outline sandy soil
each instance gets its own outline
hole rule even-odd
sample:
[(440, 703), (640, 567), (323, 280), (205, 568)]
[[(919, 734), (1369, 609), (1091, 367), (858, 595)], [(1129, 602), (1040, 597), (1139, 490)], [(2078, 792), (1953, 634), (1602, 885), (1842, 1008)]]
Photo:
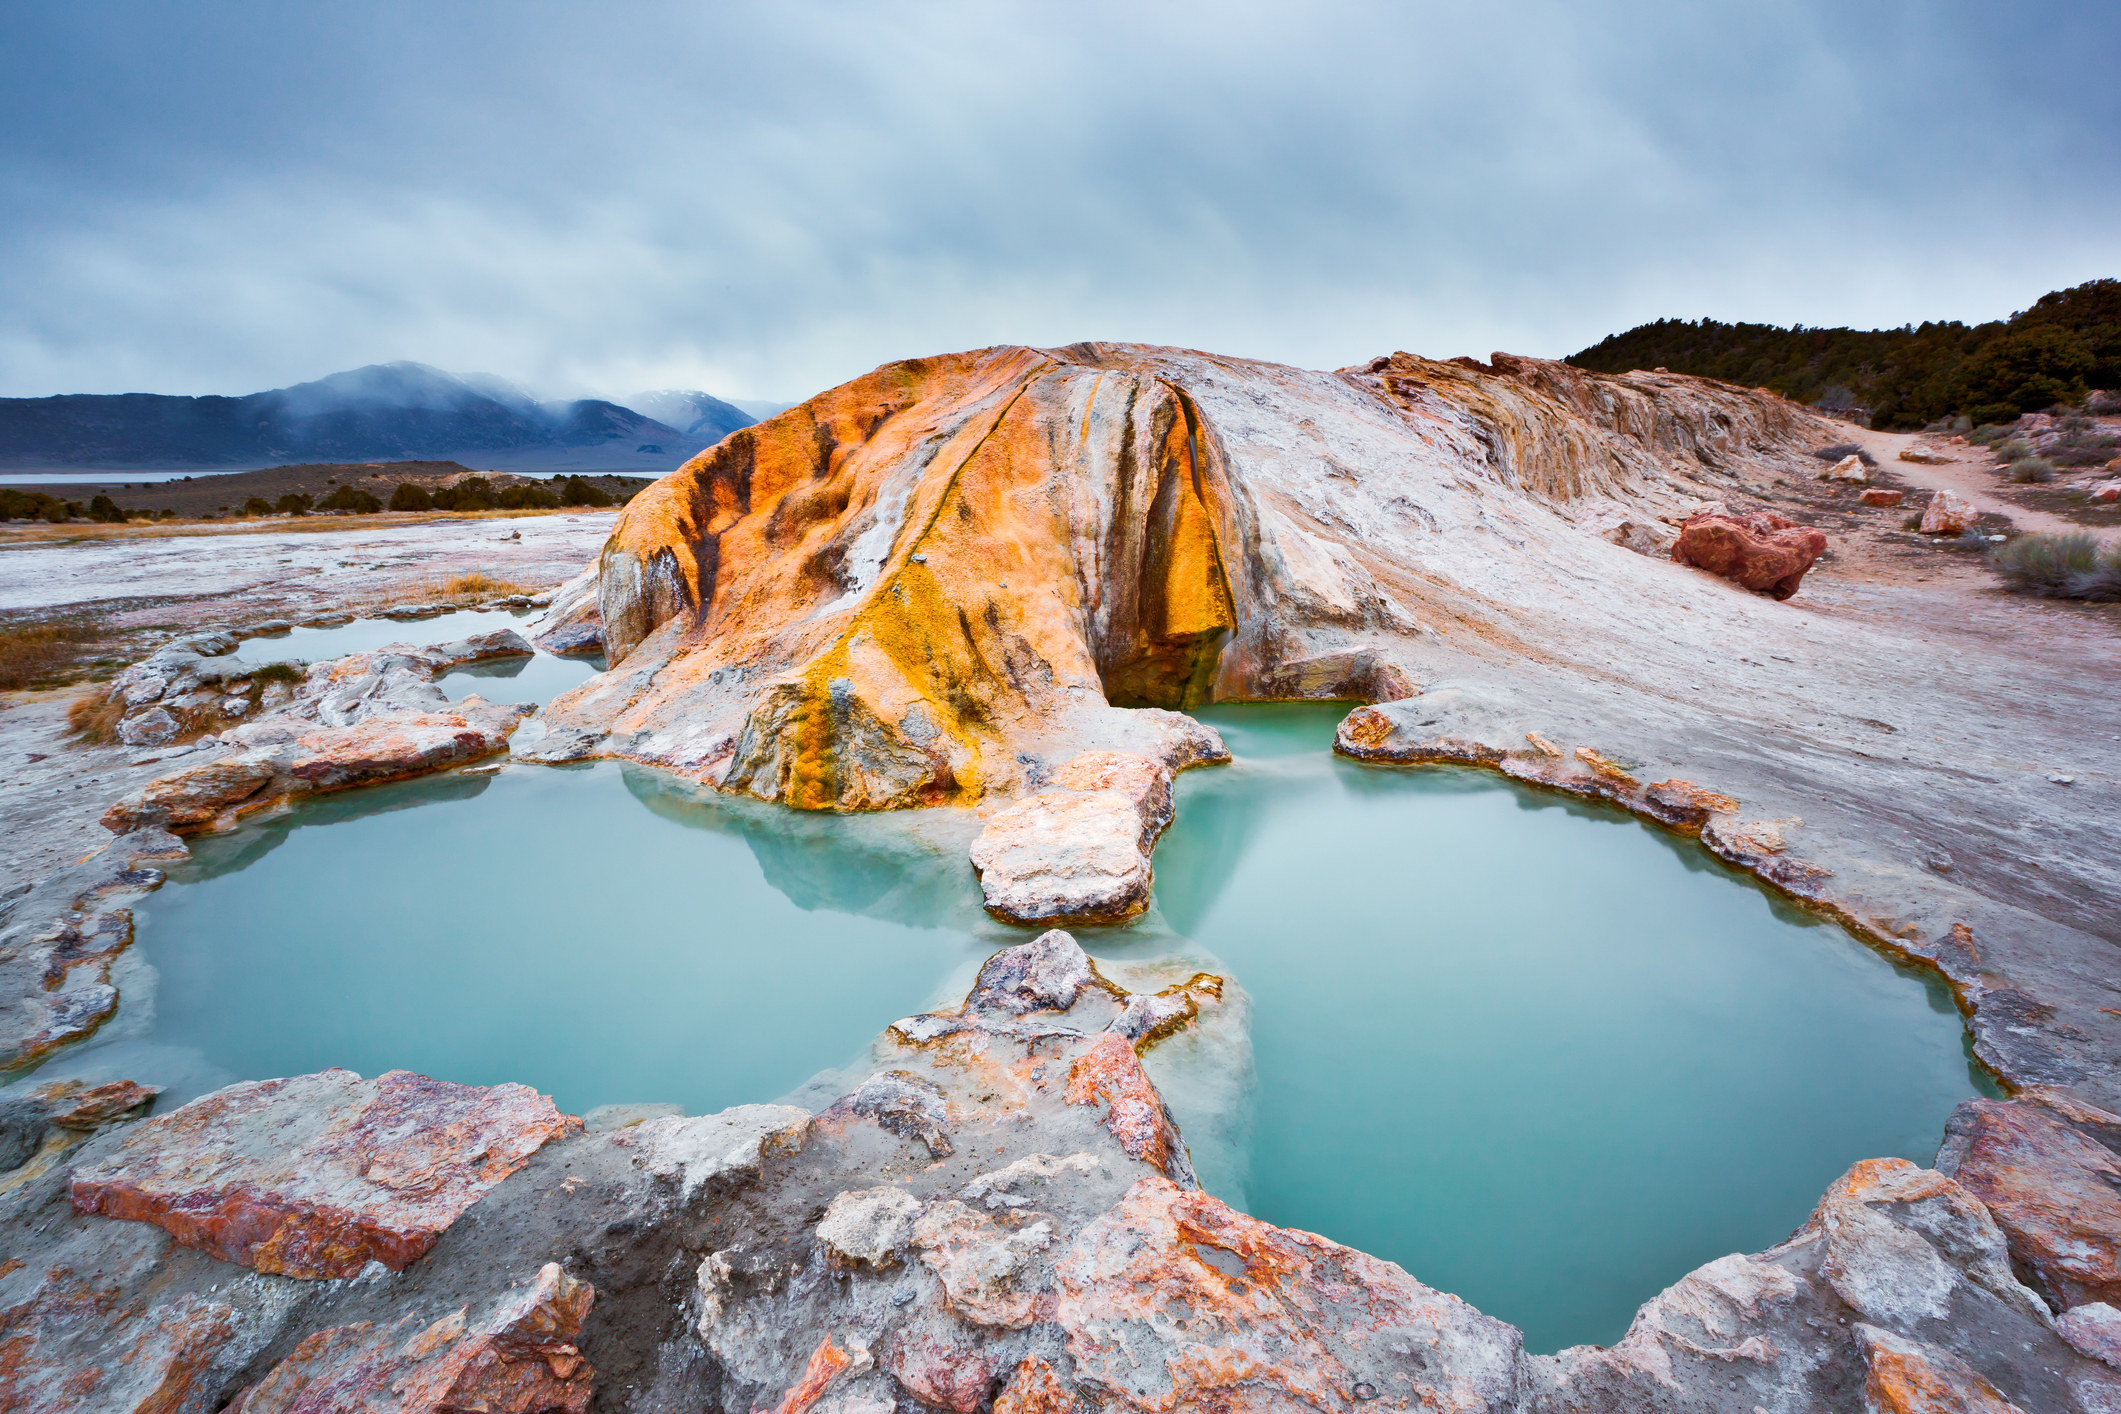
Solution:
[[(1914, 433), (1889, 433), (1849, 426), (1849, 440), (1862, 446), (1878, 460), (1881, 470), (1889, 470), (1908, 486), (1931, 490), (1950, 489), (1966, 497), (1979, 511), (2007, 516), (2020, 531), (2055, 534), (2079, 532), (2087, 529), (2085, 523), (2022, 503), (2014, 494), (2021, 489), (2009, 486), (1997, 473), (1995, 461), (1988, 449), (1960, 441)], [(1897, 460), (1901, 451), (1918, 443), (1924, 450), (1951, 458), (1943, 464), (1921, 464)]]

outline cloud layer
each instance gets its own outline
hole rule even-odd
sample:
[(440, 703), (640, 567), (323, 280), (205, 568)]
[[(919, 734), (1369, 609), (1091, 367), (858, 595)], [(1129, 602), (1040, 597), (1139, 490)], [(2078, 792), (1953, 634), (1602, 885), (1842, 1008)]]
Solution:
[(362, 5), (338, 13), (270, 4), (17, 6), (0, 13), (0, 211), (0, 392), (242, 392), (398, 357), (503, 375), (558, 395), (696, 385), (730, 397), (801, 397), (894, 357), (995, 343), (1130, 338), (1333, 367), (1385, 351), (1565, 353), (1646, 318), (1674, 315), (1867, 325), (2004, 315), (2048, 289), (2121, 270), (2121, 96), (2105, 69), (2121, 47), (2121, 12), (2110, 5), (1841, 5), (987, 4)]

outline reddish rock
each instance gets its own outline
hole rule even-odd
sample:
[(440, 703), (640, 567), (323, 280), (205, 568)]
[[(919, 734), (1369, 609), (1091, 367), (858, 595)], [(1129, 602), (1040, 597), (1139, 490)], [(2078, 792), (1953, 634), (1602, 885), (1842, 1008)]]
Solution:
[(1905, 498), (1904, 490), (1888, 488), (1871, 488), (1863, 492), (1860, 498), (1863, 504), (1878, 507), (1896, 507), (1902, 504)]
[(2121, 1370), (2121, 1311), (2105, 1303), (2089, 1303), (2068, 1311), (2056, 1321), (2057, 1332), (2080, 1354), (2099, 1361), (2117, 1370)]
[(51, 1123), (61, 1128), (78, 1131), (92, 1131), (119, 1120), (143, 1115), (160, 1092), (159, 1087), (147, 1087), (125, 1079), (91, 1087), (78, 1080), (51, 1082), (31, 1091), (31, 1095), (42, 1107)]
[(1181, 1145), (1159, 1095), (1142, 1068), (1133, 1046), (1122, 1034), (1110, 1031), (1100, 1034), (1090, 1048), (1071, 1062), (1065, 1094), (1068, 1104), (1109, 1104), (1105, 1125), (1130, 1156), (1168, 1170)]
[[(173, 1411), (212, 1407), (211, 1369), (215, 1354), (231, 1339), (242, 1319), (235, 1305), (190, 1292), (160, 1303), (127, 1300), (118, 1282), (100, 1272), (87, 1277), (62, 1266), (45, 1271), (20, 1298), (0, 1302), (0, 1409), (15, 1414), (74, 1414), (78, 1411)], [(0, 1277), (20, 1264), (0, 1263)]]
[(1858, 1324), (1854, 1331), (1866, 1364), (1865, 1405), (1870, 1414), (2026, 1414), (1977, 1371), (1949, 1351), (1870, 1325)]
[(290, 775), (319, 789), (334, 789), (426, 773), (477, 759), (503, 749), (519, 717), (511, 708), (495, 713), (489, 704), (475, 703), (460, 712), (370, 718), (352, 727), (315, 729), (296, 738), (302, 753), (288, 767)]
[(473, 697), (452, 711), (379, 713), (347, 726), (319, 726), (298, 720), (269, 718), (230, 730), (223, 739), (244, 749), (240, 754), (174, 772), (112, 805), (101, 819), (106, 828), (118, 833), (155, 824), (181, 831), (195, 830), (295, 796), (398, 779), (445, 769), (502, 751), (523, 714), (515, 707), (488, 703)]
[(136, 1127), (108, 1156), (75, 1170), (70, 1191), (76, 1212), (155, 1223), (182, 1243), (229, 1262), (294, 1277), (352, 1277), (373, 1260), (399, 1271), (425, 1253), (458, 1216), (525, 1162), (546, 1141), (580, 1122), (555, 1110), (550, 1100), (519, 1084), (474, 1088), (395, 1070), (371, 1081), (336, 1068), (311, 1075), (230, 1086)]
[(1933, 495), (1924, 512), (1919, 528), (1923, 534), (1960, 534), (1971, 528), (1978, 512), (1966, 498), (1951, 490), (1939, 490)]
[(246, 754), (192, 767), (156, 779), (141, 790), (111, 805), (100, 822), (116, 834), (148, 825), (162, 825), (179, 830), (205, 824), (232, 806), (256, 795), (275, 777), (273, 762)]
[(94, 1032), (117, 1012), (118, 991), (106, 981), (72, 978), (59, 990), (34, 992), (22, 998), (0, 1022), (0, 1073), (26, 1068)]
[(1984, 1203), (2006, 1235), (2013, 1264), (2058, 1311), (2093, 1302), (2121, 1305), (2121, 1266), (2117, 1266), (2117, 1241), (2121, 1241), (2121, 1159), (2044, 1107), (2019, 1101), (1974, 1100), (1962, 1103), (1949, 1120), (1938, 1166)]
[(1941, 452), (1916, 446), (1909, 446), (1898, 453), (1897, 460), (1920, 465), (1940, 465), (1949, 463), (1952, 458)]
[(2109, 504), (2121, 500), (2121, 485), (2115, 485), (2109, 484), (2098, 488), (2093, 491), (2090, 498), (2094, 503)]
[(386, 1327), (363, 1322), (318, 1331), (229, 1406), (229, 1414), (545, 1414), (586, 1414), (592, 1394), (593, 1371), (574, 1344), (594, 1296), (593, 1289), (549, 1262), (528, 1288), (503, 1298), (491, 1312), (474, 1322), (465, 1307), (430, 1323), (409, 1315)]
[(1079, 1385), (1110, 1401), (1107, 1407), (1140, 1410), (1347, 1410), (1375, 1396), (1380, 1408), (1497, 1411), (1515, 1409), (1522, 1338), (1514, 1329), (1418, 1282), (1394, 1265), (1301, 1231), (1280, 1229), (1237, 1212), (1212, 1197), (1153, 1176), (1136, 1182), (1114, 1208), (1083, 1227), (1058, 1265), (1058, 1315)]
[(1697, 830), (1715, 815), (1736, 813), (1740, 803), (1733, 798), (1682, 779), (1673, 778), (1648, 785), (1642, 796), (1644, 809), (1663, 823)]
[(1686, 520), (1671, 555), (1674, 563), (1698, 567), (1781, 601), (1795, 594), (1804, 574), (1829, 546), (1824, 533), (1801, 525), (1775, 513), (1763, 511), (1746, 515), (1704, 513)]
[(962, 1414), (974, 1414), (986, 1402), (994, 1372), (969, 1331), (928, 1320), (900, 1332), (892, 1341), (884, 1367), (920, 1403)]

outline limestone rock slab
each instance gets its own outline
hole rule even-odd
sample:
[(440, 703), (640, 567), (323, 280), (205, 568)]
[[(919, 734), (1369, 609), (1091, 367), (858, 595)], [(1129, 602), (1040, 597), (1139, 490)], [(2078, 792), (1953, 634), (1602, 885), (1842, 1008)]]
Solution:
[(2012, 1259), (2059, 1312), (2088, 1303), (2121, 1303), (2121, 1158), (2042, 1105), (2016, 1101), (1971, 1100), (1960, 1104), (1948, 1122), (1938, 1167), (1983, 1202), (2008, 1237)]
[(363, 1321), (312, 1333), (262, 1380), (241, 1393), (229, 1407), (229, 1414), (574, 1414), (586, 1414), (593, 1394), (593, 1371), (574, 1343), (595, 1296), (593, 1288), (549, 1262), (532, 1281), (474, 1316), (467, 1306), (431, 1322), (409, 1315), (385, 1326)]
[(1382, 1407), (1482, 1411), (1516, 1409), (1522, 1338), (1515, 1329), (1417, 1281), (1396, 1266), (1311, 1234), (1273, 1227), (1155, 1176), (1138, 1181), (1115, 1208), (1082, 1228), (1057, 1266), (1057, 1315), (1079, 1383), (1089, 1386), (1109, 1408), (1162, 1411), (1187, 1408), (1341, 1410), (1378, 1398)]
[(73, 1171), (70, 1194), (76, 1212), (154, 1223), (185, 1245), (260, 1271), (303, 1277), (352, 1277), (374, 1260), (399, 1271), (426, 1253), (456, 1218), (525, 1162), (543, 1143), (578, 1123), (521, 1084), (476, 1088), (396, 1070), (370, 1081), (342, 1069), (317, 1074), (229, 1086), (134, 1128), (114, 1151)]

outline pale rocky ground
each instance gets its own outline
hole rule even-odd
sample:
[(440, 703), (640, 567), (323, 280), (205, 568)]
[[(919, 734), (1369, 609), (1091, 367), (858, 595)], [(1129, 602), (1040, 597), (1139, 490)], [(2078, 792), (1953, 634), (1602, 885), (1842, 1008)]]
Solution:
[[(614, 512), (583, 512), (480, 520), (435, 521), (399, 528), (320, 529), (278, 533), (247, 530), (149, 537), (85, 538), (65, 544), (38, 538), (12, 542), (0, 527), (0, 614), (86, 612), (126, 658), (138, 659), (180, 632), (342, 614), (367, 604), (402, 601), (422, 586), (475, 570), (534, 589), (550, 589), (592, 561), (610, 529)], [(69, 733), (65, 714), (77, 688), (0, 694), (0, 872), (8, 888), (40, 877), (108, 842), (98, 821), (104, 806), (171, 769), (160, 749), (84, 746)]]
[[(1829, 440), (1872, 445), (1883, 483), (1927, 487), (1957, 472), (1896, 462), (1897, 446), (1766, 398), (1668, 376), (1586, 379), (1527, 360), (1450, 366), (1402, 357), (1320, 374), (1175, 351), (1082, 346), (1010, 351), (956, 383), (888, 455), (775, 478), (769, 423), (742, 455), (622, 524), (596, 597), (621, 662), (559, 706), (572, 754), (629, 754), (721, 786), (809, 804), (961, 803), (992, 824), (1041, 792), (1112, 797), (1129, 881), (1155, 832), (1148, 800), (1066, 777), (1082, 752), (1150, 758), (1148, 781), (1203, 759), (1202, 744), (1165, 720), (1112, 707), (1256, 696), (1360, 697), (1340, 745), (1375, 762), (1471, 761), (1651, 815), (1952, 981), (1982, 1057), (2016, 1098), (1961, 1107), (1934, 1170), (1895, 1160), (1858, 1164), (1783, 1246), (1713, 1261), (1649, 1303), (1619, 1346), (1527, 1357), (1513, 1331), (1386, 1263), (1234, 1213), (1195, 1191), (1181, 1140), (1135, 1055), (1223, 1019), (1219, 978), (1101, 983), (1063, 934), (997, 956), (962, 1010), (903, 1021), (877, 1042), (874, 1072), (817, 1114), (764, 1108), (545, 1136), (505, 1173), (448, 1118), (476, 1096), (409, 1104), (382, 1130), (327, 1106), (285, 1120), (328, 1140), (338, 1178), (267, 1247), (309, 1251), (324, 1228), (391, 1229), (408, 1168), (475, 1195), (426, 1256), (337, 1283), (209, 1258), (285, 1178), (193, 1148), (185, 1112), (93, 1136), (58, 1094), (15, 1124), (37, 1156), (0, 1182), (0, 1308), (14, 1332), (0, 1386), (24, 1408), (67, 1408), (67, 1380), (103, 1371), (109, 1408), (237, 1408), (763, 1409), (1140, 1410), (2121, 1410), (2121, 1118), (2120, 720), (2116, 610), (2006, 596), (1973, 555), (1913, 537), (1804, 454)], [(1709, 502), (1776, 510), (1826, 531), (1833, 549), (1783, 603), (1665, 559), (1671, 522)], [(175, 840), (148, 830), (23, 902), (74, 914), (63, 950), (90, 946)], [(100, 813), (129, 777), (99, 760), (95, 786), (43, 777), (42, 818), (54, 832)], [(1082, 464), (1106, 479), (1073, 501), (1063, 474)], [(788, 445), (823, 445), (797, 409)]]

